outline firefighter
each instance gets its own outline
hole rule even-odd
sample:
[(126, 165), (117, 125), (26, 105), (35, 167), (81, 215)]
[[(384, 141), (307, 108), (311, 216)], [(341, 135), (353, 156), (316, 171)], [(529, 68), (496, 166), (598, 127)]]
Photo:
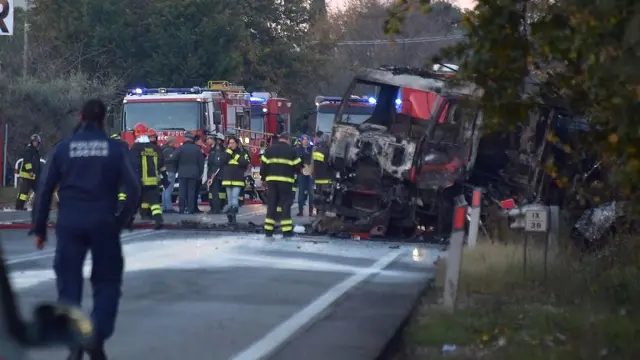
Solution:
[(290, 138), (288, 133), (283, 133), (279, 135), (279, 141), (268, 148), (261, 158), (262, 163), (260, 170), (261, 178), (267, 183), (267, 212), (264, 225), (265, 233), (267, 237), (272, 237), (275, 227), (279, 207), (281, 210), (279, 219), (283, 237), (289, 237), (293, 236), (293, 223), (291, 217), (291, 210), (294, 198), (294, 194), (292, 190), (295, 174), (302, 169), (302, 161), (297, 152), (289, 144)]
[(207, 158), (207, 177), (208, 193), (210, 209), (209, 214), (220, 214), (222, 209), (222, 202), (220, 197), (220, 193), (223, 189), (222, 184), (222, 175), (221, 171), (222, 167), (222, 162), (225, 151), (223, 144), (224, 140), (224, 135), (217, 133), (212, 139), (212, 143), (208, 142), (211, 148)]
[(239, 198), (241, 190), (245, 185), (244, 175), (247, 167), (250, 163), (248, 155), (240, 149), (238, 138), (234, 137), (230, 137), (228, 141), (228, 145), (222, 160), (223, 168), (222, 186), (226, 187), (228, 205), (227, 212), (229, 223), (235, 223), (239, 207)]
[[(82, 108), (80, 119), (82, 127), (70, 137), (60, 142), (53, 148), (39, 187), (34, 207), (34, 215), (31, 233), (35, 235), (37, 249), (43, 249), (47, 239), (47, 226), (51, 201), (55, 188), (59, 186), (59, 204), (56, 229), (57, 238), (54, 261), (58, 298), (60, 304), (81, 307), (83, 292), (83, 267), (87, 252), (92, 251), (92, 270), (91, 279), (94, 295), (92, 318), (95, 329), (93, 345), (85, 349), (73, 348), (68, 359), (82, 359), (83, 351), (87, 352), (91, 360), (105, 360), (104, 343), (113, 333), (120, 299), (124, 264), (120, 238), (121, 231), (134, 214), (140, 195), (140, 183), (132, 167), (131, 160), (127, 147), (120, 141), (108, 139), (104, 129), (106, 113), (106, 106), (99, 100), (89, 100)], [(117, 211), (117, 194), (122, 183), (128, 195), (126, 205), (121, 211)]]
[(165, 188), (169, 187), (170, 183), (166, 165), (166, 160), (163, 149), (158, 145), (158, 137), (157, 132), (154, 128), (149, 128), (148, 131), (149, 142), (155, 149), (159, 155), (158, 163), (162, 165), (159, 170), (161, 178), (167, 180), (160, 183), (164, 185), (158, 186), (158, 202), (162, 205), (162, 193)]
[(166, 176), (166, 169), (162, 173), (161, 171), (164, 167), (163, 158), (160, 151), (149, 140), (148, 129), (143, 123), (138, 123), (134, 127), (135, 142), (130, 151), (132, 156), (134, 169), (136, 169), (141, 181), (142, 187), (140, 212), (141, 218), (148, 218), (149, 216), (155, 221), (155, 229), (160, 229), (163, 225), (162, 209), (158, 197), (158, 189), (160, 185), (161, 173), (163, 185), (168, 186), (168, 180)]
[(315, 188), (314, 205), (319, 214), (324, 213), (324, 200), (325, 196), (330, 190), (333, 178), (331, 170), (328, 163), (329, 151), (329, 135), (322, 135), (319, 140), (312, 154), (313, 162), (313, 173)]
[(36, 179), (39, 174), (40, 166), (40, 154), (39, 150), (41, 143), (41, 138), (37, 133), (30, 136), (30, 142), (22, 156), (22, 163), (18, 175), (20, 182), (18, 195), (15, 206), (16, 210), (25, 210), (25, 204), (29, 197), (30, 192), (36, 190)]
[[(126, 194), (124, 190), (124, 188), (121, 188), (122, 192), (121, 190), (118, 194), (119, 207), (120, 206), (121, 208), (126, 200)], [(115, 140), (119, 140), (122, 141), (128, 148), (128, 144), (123, 140), (121, 138), (120, 134), (117, 133), (112, 135), (111, 134), (110, 138)]]

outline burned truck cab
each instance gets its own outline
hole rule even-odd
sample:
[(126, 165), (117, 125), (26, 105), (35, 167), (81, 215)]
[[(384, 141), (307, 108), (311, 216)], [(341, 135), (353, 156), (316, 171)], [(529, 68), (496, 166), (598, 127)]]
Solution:
[[(437, 227), (439, 211), (439, 196), (464, 179), (467, 166), (473, 154), (478, 115), (472, 115), (462, 96), (447, 93), (447, 81), (429, 71), (400, 68), (381, 68), (363, 71), (355, 77), (336, 113), (331, 138), (329, 161), (336, 175), (331, 195), (324, 199), (331, 225), (324, 228), (329, 232), (365, 232), (371, 235), (414, 234), (418, 228)], [(350, 121), (347, 98), (366, 95), (375, 106), (370, 117), (357, 125)]]

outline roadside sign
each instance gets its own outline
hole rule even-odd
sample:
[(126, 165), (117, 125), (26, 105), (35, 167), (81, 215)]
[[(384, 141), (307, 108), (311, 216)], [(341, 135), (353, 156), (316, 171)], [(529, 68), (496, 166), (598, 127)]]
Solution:
[(13, 0), (0, 0), (0, 36), (9, 36), (13, 35), (14, 27), (14, 21)]
[(525, 231), (530, 232), (547, 232), (549, 224), (548, 223), (548, 212), (547, 208), (543, 209), (530, 209), (525, 212)]

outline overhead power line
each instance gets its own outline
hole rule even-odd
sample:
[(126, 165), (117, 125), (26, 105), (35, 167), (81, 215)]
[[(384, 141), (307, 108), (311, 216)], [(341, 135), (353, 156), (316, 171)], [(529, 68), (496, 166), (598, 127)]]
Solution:
[(362, 40), (346, 41), (335, 43), (339, 46), (354, 45), (368, 45), (387, 44), (391, 44), (395, 43), (397, 44), (418, 43), (435, 42), (442, 41), (463, 39), (466, 36), (462, 35), (450, 35), (448, 36), (438, 36), (426, 37), (414, 38), (400, 39), (390, 40), (386, 39), (368, 40)]

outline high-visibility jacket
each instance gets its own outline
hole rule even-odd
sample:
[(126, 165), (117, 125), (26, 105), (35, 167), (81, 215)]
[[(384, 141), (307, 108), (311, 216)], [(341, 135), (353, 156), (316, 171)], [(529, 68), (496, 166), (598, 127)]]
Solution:
[(302, 167), (302, 161), (297, 151), (287, 144), (283, 142), (278, 142), (268, 148), (261, 157), (261, 166), (260, 171), (261, 177), (264, 181), (269, 182), (275, 181), (280, 182), (285, 182), (293, 184), (295, 180), (295, 175)]
[(330, 184), (333, 178), (331, 170), (328, 163), (329, 149), (325, 146), (322, 145), (315, 147), (313, 153), (312, 153), (314, 177), (315, 184)]
[(235, 151), (228, 148), (224, 152), (222, 161), (223, 167), (222, 185), (229, 187), (245, 187), (244, 175), (249, 164), (250, 164), (250, 160), (248, 154), (238, 147), (237, 147)]
[(161, 155), (156, 146), (148, 142), (135, 142), (130, 150), (132, 157), (133, 165), (140, 177), (142, 186), (158, 186), (160, 183), (160, 176), (161, 172), (160, 169), (165, 169), (164, 161), (164, 157)]
[(32, 145), (28, 145), (22, 156), (23, 161), (20, 167), (18, 175), (20, 178), (27, 179), (35, 180), (39, 172), (40, 166), (40, 154), (38, 149)]

